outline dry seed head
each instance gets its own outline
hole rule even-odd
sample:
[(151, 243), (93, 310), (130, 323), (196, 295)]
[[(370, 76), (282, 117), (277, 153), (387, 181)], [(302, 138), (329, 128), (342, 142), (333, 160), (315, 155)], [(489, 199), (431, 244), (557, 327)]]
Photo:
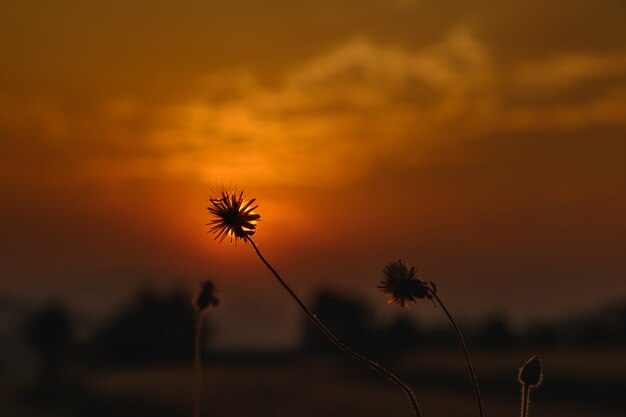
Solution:
[(236, 242), (239, 239), (246, 241), (248, 237), (254, 235), (256, 228), (256, 224), (261, 217), (253, 211), (259, 206), (254, 205), (255, 199), (248, 200), (244, 199), (243, 192), (238, 193), (234, 191), (222, 191), (219, 197), (210, 198), (211, 205), (208, 208), (209, 212), (216, 218), (207, 223), (211, 226), (210, 232), (215, 233), (215, 238), (221, 242), (225, 237), (229, 236), (231, 240)]
[(395, 262), (388, 263), (383, 270), (384, 278), (377, 287), (384, 293), (389, 296), (389, 303), (397, 303), (402, 307), (407, 307), (418, 299), (427, 299), (432, 300), (433, 296), (432, 294), (436, 292), (434, 284), (422, 281), (418, 279), (415, 267), (410, 267), (401, 259)]

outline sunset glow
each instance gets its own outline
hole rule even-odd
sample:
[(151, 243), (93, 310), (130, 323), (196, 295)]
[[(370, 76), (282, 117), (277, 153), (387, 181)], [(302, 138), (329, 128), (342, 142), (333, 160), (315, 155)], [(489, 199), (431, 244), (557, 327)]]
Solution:
[[(139, 285), (192, 288), (209, 277), (222, 290), (223, 307), (216, 314), (222, 329), (220, 343), (246, 345), (246, 331), (261, 333), (260, 345), (288, 344), (293, 341), (295, 320), (282, 313), (290, 307), (244, 247), (213, 242), (206, 208), (216, 188), (233, 186), (258, 199), (249, 224), (257, 227), (256, 213), (264, 215), (254, 239), (306, 297), (328, 285), (374, 300), (381, 266), (401, 256), (438, 282), (461, 313), (482, 315), (502, 311), (520, 322), (589, 308), (625, 294), (623, 278), (626, 273), (626, 10), (622, 1), (485, 1), (444, 7), (434, 1), (270, 3), (184, 1), (172, 12), (170, 2), (111, 1), (96, 5), (91, 2), (8, 1), (0, 7), (0, 189), (4, 197), (1, 208), (0, 292), (30, 300), (61, 298), (95, 315), (115, 309)], [(266, 316), (276, 317), (280, 325), (267, 325)], [(260, 303), (259, 292), (275, 302)], [(231, 227), (224, 235), (236, 240)], [(242, 226), (249, 235), (256, 227)]]

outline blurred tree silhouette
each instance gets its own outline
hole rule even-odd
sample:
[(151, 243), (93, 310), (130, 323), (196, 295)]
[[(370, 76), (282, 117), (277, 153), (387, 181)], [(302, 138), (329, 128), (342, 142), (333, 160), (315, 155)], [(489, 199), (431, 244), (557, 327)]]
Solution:
[(478, 345), (484, 348), (495, 348), (495, 349), (512, 346), (515, 342), (516, 338), (506, 318), (502, 316), (494, 316), (489, 318), (481, 325), (477, 335), (477, 339)]
[(559, 341), (560, 335), (558, 326), (543, 322), (532, 324), (526, 331), (523, 336), (523, 342), (527, 345), (535, 347), (541, 346), (542, 347), (555, 346)]
[[(359, 351), (372, 351), (371, 343), (373, 332), (371, 325), (371, 313), (364, 303), (356, 299), (339, 295), (323, 290), (316, 298), (312, 306), (312, 312), (341, 340), (351, 347)], [(310, 353), (321, 353), (326, 354), (338, 352), (336, 348), (322, 335), (318, 328), (312, 325), (307, 318), (304, 328), (304, 335), (302, 345), (304, 351)]]
[(424, 334), (409, 317), (405, 315), (401, 315), (387, 326), (381, 329), (378, 333), (376, 348), (381, 353), (395, 353), (415, 350), (421, 348), (427, 340)]
[(175, 292), (162, 296), (150, 291), (143, 291), (136, 297), (132, 303), (99, 332), (95, 336), (89, 349), (91, 362), (98, 364), (122, 366), (191, 361), (192, 357), (194, 313), (190, 295), (180, 292)]
[(25, 324), (23, 328), (23, 334), (26, 344), (37, 354), (39, 362), (39, 383), (45, 387), (52, 387), (67, 380), (68, 376), (67, 369), (68, 360), (74, 348), (73, 329), (72, 321), (65, 307), (59, 304), (51, 304), (36, 312)]
[[(468, 339), (472, 345), (479, 349), (503, 349), (515, 346), (549, 347), (554, 346), (616, 346), (623, 347), (626, 343), (626, 302), (619, 301), (576, 316), (569, 316), (554, 322), (537, 322), (528, 326), (526, 330), (516, 329), (502, 314), (497, 314), (478, 322), (474, 322), (473, 331), (468, 332)], [(321, 291), (313, 303), (312, 311), (339, 337), (356, 350), (370, 354), (381, 355), (424, 348), (457, 346), (456, 338), (447, 325), (419, 329), (408, 315), (402, 315), (385, 326), (374, 326), (373, 315), (367, 304), (360, 300), (335, 294), (329, 291)], [(334, 349), (308, 320), (304, 324), (302, 348), (305, 353), (334, 353)]]
[(563, 325), (566, 329), (566, 338), (576, 344), (586, 346), (619, 346), (623, 347), (626, 343), (626, 302), (620, 302), (606, 306), (600, 310), (592, 312), (580, 317), (570, 319), (569, 322)]

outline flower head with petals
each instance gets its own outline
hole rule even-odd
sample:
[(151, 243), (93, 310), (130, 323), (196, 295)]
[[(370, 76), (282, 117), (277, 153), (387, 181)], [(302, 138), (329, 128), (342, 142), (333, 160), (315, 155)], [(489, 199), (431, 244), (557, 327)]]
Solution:
[(387, 264), (383, 270), (384, 278), (377, 287), (384, 293), (389, 295), (389, 303), (397, 303), (402, 307), (406, 307), (418, 299), (427, 299), (432, 300), (433, 295), (436, 291), (435, 285), (431, 282), (424, 282), (417, 278), (417, 274), (414, 267), (410, 267), (402, 260)]
[(256, 232), (256, 224), (261, 217), (253, 211), (259, 206), (254, 205), (255, 199), (248, 200), (244, 199), (243, 192), (238, 193), (235, 191), (222, 191), (220, 196), (210, 199), (211, 204), (208, 208), (209, 212), (215, 217), (208, 225), (212, 226), (210, 232), (216, 234), (215, 239), (221, 241), (228, 236), (233, 240), (241, 239), (245, 241)]

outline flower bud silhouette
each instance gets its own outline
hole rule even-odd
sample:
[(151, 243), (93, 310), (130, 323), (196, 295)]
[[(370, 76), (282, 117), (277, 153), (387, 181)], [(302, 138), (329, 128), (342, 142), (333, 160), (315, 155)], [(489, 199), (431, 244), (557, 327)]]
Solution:
[(541, 360), (538, 356), (534, 356), (528, 360), (519, 371), (518, 379), (520, 383), (528, 386), (534, 388), (538, 387), (543, 381), (543, 372)]
[(543, 369), (541, 361), (538, 356), (532, 356), (520, 369), (518, 375), (518, 380), (522, 387), (522, 395), (520, 417), (527, 417), (528, 413), (530, 398), (530, 394), (531, 390), (539, 386), (543, 381)]
[(203, 311), (213, 306), (217, 306), (219, 303), (219, 299), (215, 295), (216, 289), (214, 284), (210, 281), (205, 281), (200, 284), (200, 289), (194, 301), (194, 306), (197, 311)]
[(200, 289), (193, 301), (193, 305), (195, 309), (194, 342), (194, 398), (195, 402), (194, 407), (193, 417), (201, 417), (201, 412), (202, 376), (202, 338), (203, 332), (202, 325), (204, 314), (210, 308), (218, 305), (219, 301), (215, 295), (216, 291), (215, 285), (210, 281), (205, 281), (200, 284)]

